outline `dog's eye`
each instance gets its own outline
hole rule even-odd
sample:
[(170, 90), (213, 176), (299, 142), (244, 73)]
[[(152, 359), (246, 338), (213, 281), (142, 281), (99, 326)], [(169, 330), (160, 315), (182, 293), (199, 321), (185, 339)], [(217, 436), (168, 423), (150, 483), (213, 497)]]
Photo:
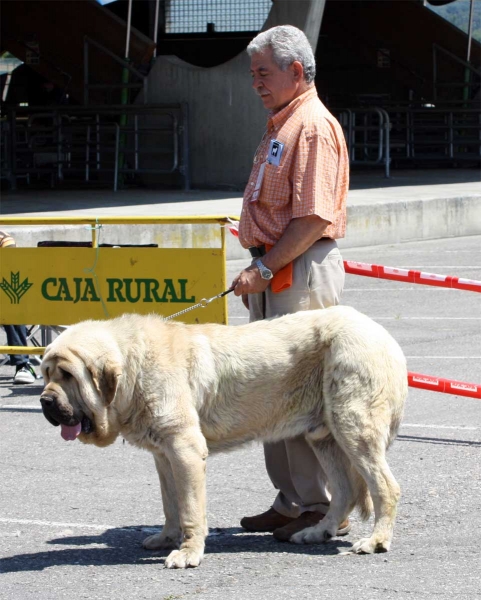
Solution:
[(70, 379), (72, 376), (72, 374), (64, 369), (63, 368), (59, 368), (60, 371), (62, 375), (65, 379)]

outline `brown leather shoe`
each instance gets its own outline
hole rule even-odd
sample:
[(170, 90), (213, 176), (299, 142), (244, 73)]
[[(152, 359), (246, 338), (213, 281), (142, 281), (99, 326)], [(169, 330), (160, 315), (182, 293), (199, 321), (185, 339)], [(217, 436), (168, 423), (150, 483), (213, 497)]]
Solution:
[[(323, 519), (325, 515), (317, 511), (306, 511), (297, 518), (281, 528), (274, 530), (273, 535), (278, 541), (287, 542), (289, 541), (292, 535), (308, 527), (311, 527), (318, 524)], [(342, 536), (347, 535), (351, 529), (351, 525), (348, 519), (347, 519), (340, 524), (336, 536)]]
[(248, 531), (257, 532), (271, 532), (280, 528), (282, 528), (295, 520), (295, 519), (285, 516), (279, 513), (272, 508), (271, 507), (268, 511), (256, 516), (242, 518), (240, 522), (241, 526)]

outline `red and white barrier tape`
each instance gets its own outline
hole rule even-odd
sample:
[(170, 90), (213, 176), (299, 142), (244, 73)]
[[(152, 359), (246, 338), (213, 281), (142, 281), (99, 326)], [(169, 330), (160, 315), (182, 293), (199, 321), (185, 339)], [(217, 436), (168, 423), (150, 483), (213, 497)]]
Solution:
[[(481, 281), (467, 279), (450, 276), (446, 276), (412, 270), (388, 267), (352, 261), (344, 261), (346, 273), (354, 274), (377, 278), (407, 282), (441, 287), (452, 288), (470, 291), (481, 292)], [(408, 386), (451, 394), (471, 397), (481, 399), (481, 385), (408, 372)]]
[(481, 385), (434, 377), (416, 373), (408, 372), (408, 384), (409, 386), (423, 389), (457, 395), (466, 396), (474, 398), (481, 399)]
[(344, 261), (345, 271), (348, 273), (377, 278), (407, 282), (442, 287), (458, 289), (477, 292), (481, 293), (481, 281), (422, 272), (414, 270), (402, 269), (352, 261)]

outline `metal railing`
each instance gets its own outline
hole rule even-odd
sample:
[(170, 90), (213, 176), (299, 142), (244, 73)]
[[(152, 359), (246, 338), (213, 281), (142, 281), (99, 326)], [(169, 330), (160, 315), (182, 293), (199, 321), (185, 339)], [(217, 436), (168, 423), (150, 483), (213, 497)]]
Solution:
[(3, 177), (9, 180), (12, 188), (16, 189), (18, 177), (26, 177), (31, 183), (35, 177), (48, 176), (52, 187), (66, 180), (86, 183), (93, 182), (110, 183), (116, 191), (122, 178), (147, 177), (176, 174), (180, 176), (185, 190), (190, 188), (187, 104), (173, 105), (125, 105), (90, 107), (77, 107), (67, 106), (31, 108), (19, 107), (8, 109), (2, 117), (1, 131), (3, 156), (1, 165)]
[(375, 107), (368, 108), (343, 108), (335, 111), (343, 128), (348, 148), (350, 164), (359, 165), (369, 165), (373, 166), (380, 165), (384, 166), (385, 177), (390, 177), (390, 121), (388, 113), (383, 108)]
[(459, 162), (474, 161), (478, 163), (481, 159), (481, 110), (477, 109), (447, 108), (414, 108), (410, 107), (390, 110), (392, 147), (391, 152), (393, 160), (408, 161), (415, 163), (434, 161), (453, 164)]
[(333, 110), (343, 127), (349, 152), (350, 165), (383, 166), (386, 178), (390, 176), (390, 165), (392, 161), (399, 163), (424, 164), (428, 162), (455, 165), (459, 162), (481, 162), (481, 109), (471, 108), (437, 108), (431, 106), (422, 108), (408, 107), (399, 107), (341, 108)]

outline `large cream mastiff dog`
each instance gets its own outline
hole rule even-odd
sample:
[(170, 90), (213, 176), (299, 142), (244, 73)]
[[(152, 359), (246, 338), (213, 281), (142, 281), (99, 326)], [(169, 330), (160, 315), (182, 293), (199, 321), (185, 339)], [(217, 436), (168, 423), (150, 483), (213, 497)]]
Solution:
[(108, 321), (85, 321), (69, 328), (47, 347), (41, 368), (46, 384), (40, 399), (45, 417), (54, 425), (61, 425), (61, 437), (107, 447), (120, 435), (134, 445), (152, 451), (159, 475), (166, 522), (161, 532), (144, 540), (146, 549), (176, 548), (164, 562), (169, 569), (198, 566), (204, 555), (204, 541), (207, 534), (205, 477), (207, 453), (229, 449), (253, 440), (274, 441), (305, 434), (327, 474), (332, 498), (328, 513), (320, 523), (292, 536), (291, 543), (321, 543), (336, 535), (337, 527), (357, 505), (366, 519), (374, 504), (375, 522), (372, 536), (355, 542), (352, 552), (371, 553), (389, 550), (400, 491), (385, 459), (386, 450), (395, 437), (400, 423), (407, 390), (407, 373), (403, 352), (385, 329), (352, 308), (339, 306), (323, 310), (303, 312), (242, 326), (190, 325), (166, 321), (157, 316), (127, 315)]

